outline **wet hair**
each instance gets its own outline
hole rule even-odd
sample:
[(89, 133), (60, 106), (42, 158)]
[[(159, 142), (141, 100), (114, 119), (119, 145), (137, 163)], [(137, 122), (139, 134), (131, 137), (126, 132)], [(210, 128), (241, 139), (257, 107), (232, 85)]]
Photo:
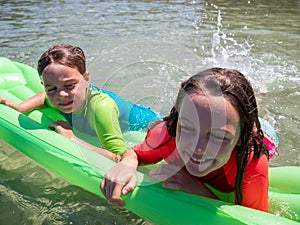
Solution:
[(51, 47), (45, 52), (43, 53), (38, 62), (38, 64), (37, 69), (40, 76), (41, 76), (44, 70), (48, 65), (56, 63), (62, 65), (72, 68), (76, 68), (82, 75), (84, 75), (86, 71), (86, 59), (83, 50), (79, 47), (74, 46), (67, 44), (59, 44)]
[(251, 151), (254, 151), (254, 157), (258, 158), (262, 153), (266, 153), (266, 147), (263, 143), (263, 137), (264, 137), (258, 117), (258, 110), (254, 92), (250, 83), (243, 74), (238, 71), (233, 69), (217, 68), (212, 68), (201, 72), (189, 78), (189, 79), (182, 83), (174, 106), (171, 110), (169, 115), (164, 118), (168, 128), (170, 136), (175, 137), (178, 118), (178, 112), (177, 110), (181, 103), (184, 96), (188, 94), (203, 92), (204, 88), (210, 95), (223, 95), (226, 100), (228, 100), (237, 111), (240, 117), (241, 143), (234, 148), (238, 151), (236, 160), (237, 164), (236, 191), (236, 195), (238, 204), (241, 204), (242, 198), (242, 180), (244, 172), (248, 162), (248, 158)]

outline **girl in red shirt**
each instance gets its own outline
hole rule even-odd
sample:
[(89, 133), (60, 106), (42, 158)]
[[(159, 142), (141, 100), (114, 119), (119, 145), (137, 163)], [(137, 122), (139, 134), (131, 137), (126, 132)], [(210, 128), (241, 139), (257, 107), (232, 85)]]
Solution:
[(135, 188), (137, 180), (136, 170), (138, 165), (156, 163), (162, 160), (169, 162), (150, 172), (154, 180), (163, 181), (164, 187), (180, 190), (190, 193), (223, 200), (264, 211), (268, 211), (268, 150), (264, 142), (270, 139), (266, 136), (265, 138), (259, 121), (256, 100), (250, 83), (239, 71), (221, 68), (213, 68), (199, 73), (182, 83), (175, 104), (170, 113), (163, 121), (157, 123), (150, 128), (146, 137), (143, 142), (126, 151), (120, 163), (107, 172), (101, 184), (101, 190), (105, 197), (112, 203), (119, 206), (125, 206), (121, 198), (121, 193), (125, 195)]

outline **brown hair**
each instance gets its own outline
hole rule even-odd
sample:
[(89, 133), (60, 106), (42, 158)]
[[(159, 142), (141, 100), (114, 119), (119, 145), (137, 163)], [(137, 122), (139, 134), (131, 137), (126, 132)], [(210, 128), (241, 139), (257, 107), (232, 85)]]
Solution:
[(221, 68), (213, 68), (201, 72), (189, 78), (189, 79), (182, 83), (174, 106), (171, 110), (170, 114), (163, 119), (167, 122), (170, 136), (176, 137), (176, 130), (178, 118), (178, 113), (177, 109), (181, 102), (184, 95), (194, 93), (204, 88), (209, 91), (209, 94), (214, 95), (223, 95), (235, 108), (239, 112), (241, 133), (240, 139), (242, 143), (234, 148), (238, 150), (237, 159), (236, 157), (238, 172), (237, 170), (236, 187), (236, 192), (238, 204), (241, 204), (242, 198), (242, 189), (241, 185), (244, 171), (247, 164), (250, 151), (254, 151), (254, 157), (258, 157), (265, 152), (266, 147), (263, 143), (263, 134), (258, 117), (258, 110), (254, 92), (250, 83), (243, 74), (236, 70)]
[(79, 72), (83, 75), (86, 71), (86, 59), (83, 50), (79, 47), (74, 46), (67, 44), (59, 44), (51, 47), (45, 52), (43, 53), (38, 62), (38, 64), (37, 69), (40, 76), (42, 75), (44, 69), (49, 65), (55, 63), (67, 66), (73, 68), (77, 68)]

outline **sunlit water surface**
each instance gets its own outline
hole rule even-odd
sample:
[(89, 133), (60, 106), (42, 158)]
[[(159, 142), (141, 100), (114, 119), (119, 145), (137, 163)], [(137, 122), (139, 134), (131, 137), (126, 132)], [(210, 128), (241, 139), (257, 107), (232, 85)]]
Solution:
[[(280, 155), (270, 160), (271, 166), (292, 165), (300, 165), (299, 142), (299, 104), (300, 70), (299, 66), (300, 44), (300, 2), (295, 0), (285, 1), (208, 1), (139, 1), (101, 2), (93, 0), (89, 1), (30, 1), (1, 1), (0, 14), (0, 38), (1, 56), (36, 67), (36, 63), (39, 57), (49, 46), (59, 43), (68, 43), (82, 47), (87, 55), (88, 70), (92, 72), (92, 82), (113, 91), (134, 102), (151, 105), (157, 111), (168, 113), (175, 99), (180, 82), (198, 71), (214, 66), (218, 66), (235, 68), (247, 75), (257, 92), (264, 92), (265, 96), (260, 102), (260, 116), (267, 118), (276, 130), (280, 143)], [(129, 211), (110, 206), (106, 201), (64, 181), (41, 167), (14, 148), (0, 141), (0, 224), (150, 224)], [(284, 210), (274, 207), (274, 213), (285, 214)]]

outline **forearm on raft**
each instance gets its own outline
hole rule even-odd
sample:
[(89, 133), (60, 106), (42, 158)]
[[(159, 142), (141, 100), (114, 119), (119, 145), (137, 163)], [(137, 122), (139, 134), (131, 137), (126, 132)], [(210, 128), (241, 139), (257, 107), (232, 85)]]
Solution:
[(1, 99), (1, 103), (2, 103), (22, 113), (28, 112), (35, 109), (41, 108), (46, 106), (45, 101), (46, 97), (46, 93), (45, 92), (41, 92), (29, 98), (22, 102), (17, 104), (8, 100), (9, 99)]
[(82, 145), (83, 145), (96, 152), (103, 156), (104, 156), (116, 162), (119, 162), (121, 160), (121, 156), (107, 150), (102, 148), (100, 148), (85, 141), (75, 136), (70, 140), (72, 140)]

